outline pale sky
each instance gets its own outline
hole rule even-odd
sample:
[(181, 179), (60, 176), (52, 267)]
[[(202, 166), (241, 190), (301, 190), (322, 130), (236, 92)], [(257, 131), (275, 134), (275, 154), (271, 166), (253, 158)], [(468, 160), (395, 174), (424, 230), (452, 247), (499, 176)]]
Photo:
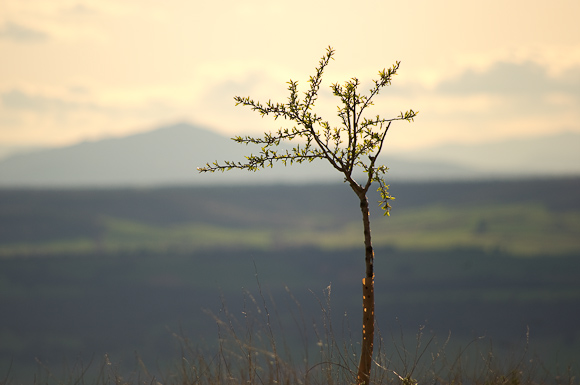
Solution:
[(336, 102), (329, 92), (329, 85), (356, 76), (365, 84), (376, 78), (378, 71), (400, 60), (401, 66), (392, 86), (385, 89), (370, 114), (390, 117), (410, 108), (421, 111), (414, 124), (401, 123), (391, 128), (389, 139), (393, 148), (410, 149), (450, 142), (468, 143), (580, 131), (580, 0), (529, 1), (493, 0), (482, 2), (459, 0), (421, 1), (417, 0), (383, 1), (250, 0), (241, 1), (145, 0), (0, 0), (0, 145), (60, 145), (142, 131), (185, 120), (228, 135), (256, 133), (280, 127), (284, 122), (265, 119), (247, 109), (234, 106), (233, 95), (250, 96), (259, 100), (285, 101), (288, 79), (299, 80), (303, 87), (329, 44), (337, 51), (322, 81), (321, 111), (334, 120)]

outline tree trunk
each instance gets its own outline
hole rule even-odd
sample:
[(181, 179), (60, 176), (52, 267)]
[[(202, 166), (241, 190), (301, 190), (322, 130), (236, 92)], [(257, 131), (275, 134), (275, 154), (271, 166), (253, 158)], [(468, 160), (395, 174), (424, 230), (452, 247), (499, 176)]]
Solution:
[(373, 352), (374, 334), (374, 309), (375, 305), (374, 298), (374, 253), (371, 241), (370, 220), (369, 215), (368, 200), (365, 194), (359, 194), (360, 206), (363, 218), (365, 253), (366, 275), (362, 280), (363, 292), (363, 311), (362, 334), (361, 354), (357, 378), (357, 383), (367, 385), (370, 383), (370, 376)]

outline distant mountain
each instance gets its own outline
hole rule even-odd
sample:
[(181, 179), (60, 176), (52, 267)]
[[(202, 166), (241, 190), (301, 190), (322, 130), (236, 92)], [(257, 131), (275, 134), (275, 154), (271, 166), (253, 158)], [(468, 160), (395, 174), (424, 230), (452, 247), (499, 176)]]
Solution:
[(44, 146), (6, 146), (0, 144), (0, 160), (6, 158), (15, 154), (20, 154), (33, 152), (41, 150), (48, 148)]
[(81, 143), (66, 147), (43, 150), (31, 153), (19, 154), (0, 160), (0, 186), (90, 186), (155, 185), (173, 183), (189, 183), (204, 182), (195, 169), (206, 161), (217, 159), (224, 156), (238, 158), (244, 148), (226, 138), (207, 130), (187, 124), (178, 124), (120, 138), (112, 138)]
[[(242, 160), (250, 152), (259, 152), (259, 147), (240, 145), (223, 136), (198, 126), (182, 123), (120, 138), (113, 138), (81, 143), (66, 147), (41, 150), (35, 152), (16, 154), (0, 160), (0, 187), (75, 187), (152, 186), (174, 184), (203, 185), (233, 183), (284, 183), (341, 182), (342, 178), (327, 163), (322, 161), (288, 167), (278, 165), (273, 168), (254, 173), (236, 170), (225, 173), (209, 174), (199, 174), (195, 168), (216, 160)], [(433, 158), (412, 156), (385, 158), (381, 160), (390, 167), (389, 175), (392, 179), (419, 180), (431, 179), (435, 180), (448, 179), (478, 178), (486, 175), (491, 169), (479, 168), (477, 163), (469, 164), (456, 157), (446, 158), (439, 156), (449, 151), (459, 155), (461, 148), (450, 148), (442, 151), (433, 148)], [(510, 169), (506, 171), (518, 173), (518, 169)]]
[(508, 140), (504, 141), (470, 145), (461, 144), (451, 144), (398, 154), (399, 158), (418, 162), (433, 161), (460, 164), (481, 174), (492, 176), (529, 176), (546, 175), (555, 176), (580, 175), (580, 134), (572, 133), (564, 133), (555, 135), (532, 138)]

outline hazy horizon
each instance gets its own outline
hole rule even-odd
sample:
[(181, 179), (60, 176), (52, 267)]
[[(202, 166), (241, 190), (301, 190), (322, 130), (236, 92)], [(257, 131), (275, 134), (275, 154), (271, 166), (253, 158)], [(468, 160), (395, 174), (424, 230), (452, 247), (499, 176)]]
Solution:
[[(60, 148), (47, 148), (37, 151), (30, 150), (2, 159), (2, 146), (0, 146), (0, 186), (6, 186), (130, 186), (185, 184), (198, 185), (232, 183), (248, 183), (247, 173), (241, 172), (214, 175), (200, 174), (195, 169), (214, 160), (239, 160), (257, 148), (238, 144), (221, 135), (199, 126), (183, 123), (155, 128), (148, 132), (94, 141), (87, 141)], [(570, 133), (535, 139), (476, 144), (471, 146), (454, 144), (411, 151), (394, 151), (388, 142), (379, 161), (390, 168), (388, 176), (389, 180), (464, 180), (545, 177), (571, 177), (580, 175), (580, 134)], [(302, 183), (340, 181), (326, 162), (314, 162), (314, 164), (286, 168), (281, 164), (252, 176), (252, 183)]]
[[(184, 124), (214, 132), (224, 137), (229, 138), (233, 136), (210, 127), (196, 124), (196, 122), (188, 120), (182, 120), (154, 126), (144, 127), (138, 131), (104, 135), (99, 137), (87, 138), (79, 138), (78, 140), (68, 143), (47, 144), (43, 145), (33, 144), (11, 144), (5, 145), (0, 142), (0, 160), (14, 154), (18, 154), (46, 150), (59, 149), (77, 145), (89, 142), (95, 142), (112, 139), (120, 139), (131, 136), (153, 132), (159, 129)], [(562, 130), (564, 131), (540, 133), (535, 135), (525, 136), (517, 136), (501, 138), (493, 138), (476, 142), (463, 142), (451, 139), (449, 141), (429, 143), (421, 147), (408, 149), (400, 147), (390, 148), (389, 152), (397, 155), (414, 154), (422, 150), (441, 150), (448, 148), (481, 146), (508, 143), (515, 141), (533, 141), (538, 139), (559, 137), (571, 135), (580, 135), (580, 132), (576, 132), (572, 130)], [(578, 144), (580, 151), (580, 141)]]

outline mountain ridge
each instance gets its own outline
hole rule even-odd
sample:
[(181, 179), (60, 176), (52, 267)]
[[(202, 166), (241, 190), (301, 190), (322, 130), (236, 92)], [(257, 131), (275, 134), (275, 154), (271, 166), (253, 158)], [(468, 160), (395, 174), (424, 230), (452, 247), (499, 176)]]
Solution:
[[(549, 174), (580, 174), (580, 135), (572, 132), (565, 132), (557, 134), (530, 138), (516, 139), (512, 138), (503, 141), (473, 144), (472, 145), (448, 144), (397, 155), (403, 159), (413, 159), (418, 161), (433, 160), (455, 163), (460, 163), (475, 170), (504, 174), (509, 173), (519, 173), (532, 175), (540, 173)], [(482, 157), (487, 160), (482, 165)]]
[[(241, 145), (204, 127), (185, 123), (178, 123), (123, 137), (81, 142), (74, 145), (12, 155), (0, 160), (0, 187), (101, 187), (179, 185), (209, 185), (216, 184), (340, 182), (342, 178), (327, 163), (322, 161), (288, 167), (279, 166), (253, 173), (250, 179), (246, 170), (236, 170), (227, 173), (199, 174), (196, 168), (217, 160), (243, 161), (248, 153), (260, 151), (258, 146)], [(456, 148), (449, 153), (425, 150), (417, 154), (399, 154), (381, 158), (382, 162), (390, 167), (389, 178), (395, 180), (443, 180), (522, 176), (533, 175), (513, 167), (478, 169), (477, 162), (461, 162), (460, 149)], [(580, 161), (577, 167), (568, 169), (565, 173), (580, 174)], [(554, 171), (544, 170), (544, 174)]]

